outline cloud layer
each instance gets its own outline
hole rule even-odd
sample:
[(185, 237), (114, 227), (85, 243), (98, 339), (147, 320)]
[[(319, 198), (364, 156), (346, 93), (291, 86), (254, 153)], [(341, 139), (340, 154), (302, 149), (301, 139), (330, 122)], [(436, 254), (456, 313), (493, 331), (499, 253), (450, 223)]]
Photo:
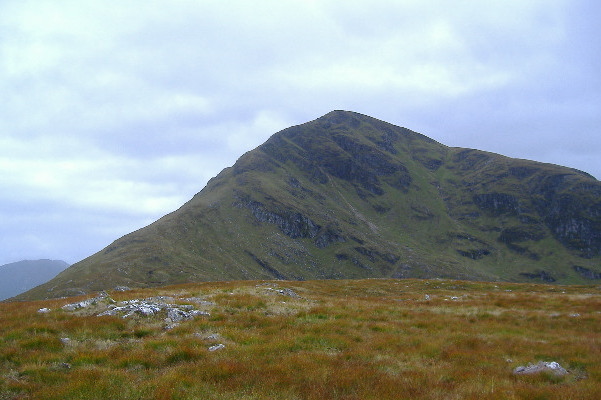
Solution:
[(0, 113), (0, 264), (28, 258), (59, 258), (73, 263), (104, 247), (118, 237), (143, 226), (180, 206), (206, 185), (207, 180), (280, 129), (311, 120), (335, 109), (353, 110), (416, 130), (450, 146), (472, 147), (518, 157), (571, 166), (601, 177), (601, 100), (599, 27), (595, 19), (601, 7), (596, 1), (545, 0), (492, 2), (400, 1), (269, 0), (259, 1), (126, 0), (110, 4), (100, 1), (7, 0), (0, 5), (0, 91), (3, 101)]

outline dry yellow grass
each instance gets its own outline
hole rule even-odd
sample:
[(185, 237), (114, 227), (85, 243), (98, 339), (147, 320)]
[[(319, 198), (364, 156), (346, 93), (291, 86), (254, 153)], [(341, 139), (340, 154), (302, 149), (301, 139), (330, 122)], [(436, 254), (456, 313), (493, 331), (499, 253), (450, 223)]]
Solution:
[[(467, 282), (444, 280), (360, 280), (352, 281), (262, 282), (209, 283), (154, 289), (109, 293), (116, 301), (162, 295), (174, 296), (181, 305), (191, 296), (209, 301), (203, 306), (211, 315), (197, 317), (165, 331), (161, 317), (124, 318), (61, 310), (60, 306), (82, 299), (67, 299), (38, 302), (0, 304), (0, 399), (394, 399), (601, 399), (601, 289), (594, 286), (557, 286)], [(514, 367), (540, 361), (557, 361), (571, 372), (563, 378), (548, 374), (525, 376), (512, 374)], [(224, 344), (225, 348), (210, 352), (211, 345)], [(42, 306), (52, 309), (47, 313), (37, 313)]]

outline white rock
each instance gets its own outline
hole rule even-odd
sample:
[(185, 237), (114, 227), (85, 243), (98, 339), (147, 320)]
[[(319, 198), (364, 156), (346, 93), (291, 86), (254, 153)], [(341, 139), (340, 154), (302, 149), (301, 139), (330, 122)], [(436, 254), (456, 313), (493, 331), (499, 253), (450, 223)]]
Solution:
[(161, 311), (159, 310), (161, 309), (153, 305), (145, 304), (144, 305), (140, 305), (135, 311), (136, 311), (145, 316), (149, 316), (155, 314), (155, 312)]
[(220, 343), (212, 346), (207, 349), (212, 352), (215, 351), (220, 350), (226, 347), (225, 346), (225, 345)]
[(91, 298), (77, 303), (73, 303), (62, 306), (61, 308), (68, 311), (73, 311), (81, 308), (85, 308), (95, 304), (100, 301), (105, 299), (101, 297), (97, 297), (95, 298)]
[(568, 374), (568, 371), (555, 361), (549, 362), (540, 361), (536, 364), (530, 364), (526, 366), (519, 366), (514, 369), (513, 374), (532, 374), (539, 373), (547, 371), (552, 373), (558, 376), (562, 376)]
[(192, 319), (193, 317), (190, 313), (185, 311), (178, 308), (169, 308), (168, 311), (167, 318), (174, 322), (180, 322), (180, 321)]

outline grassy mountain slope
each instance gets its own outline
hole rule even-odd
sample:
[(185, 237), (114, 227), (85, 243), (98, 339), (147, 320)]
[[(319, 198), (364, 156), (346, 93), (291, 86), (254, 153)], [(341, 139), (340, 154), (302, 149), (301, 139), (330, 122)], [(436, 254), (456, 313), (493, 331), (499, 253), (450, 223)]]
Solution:
[(334, 111), (316, 120), (278, 132), (260, 147), (243, 155), (233, 167), (225, 169), (184, 206), (152, 224), (118, 240), (100, 252), (70, 267), (54, 280), (27, 293), (23, 298), (40, 298), (79, 294), (121, 285), (143, 287), (195, 281), (249, 279), (310, 279), (386, 277), (421, 278), (436, 277), (465, 279), (578, 283), (601, 278), (598, 262), (601, 251), (601, 183), (585, 173), (565, 167), (509, 158), (477, 150), (447, 147), (420, 134), (358, 113)]

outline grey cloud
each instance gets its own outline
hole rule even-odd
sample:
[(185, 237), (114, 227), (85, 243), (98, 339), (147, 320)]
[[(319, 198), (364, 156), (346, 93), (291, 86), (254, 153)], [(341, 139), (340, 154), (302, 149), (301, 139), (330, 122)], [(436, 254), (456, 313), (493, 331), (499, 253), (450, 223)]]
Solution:
[(595, 17), (601, 6), (592, 1), (509, 1), (500, 3), (397, 1), (325, 1), (205, 2), (127, 1), (109, 5), (100, 1), (4, 1), (0, 7), (0, 91), (5, 102), (0, 110), (0, 209), (0, 217), (20, 216), (0, 233), (4, 238), (15, 232), (0, 248), (8, 262), (35, 256), (75, 260), (178, 207), (202, 188), (207, 180), (280, 129), (316, 118), (335, 108), (354, 110), (413, 129), (451, 146), (473, 147), (518, 157), (569, 165), (601, 177), (600, 112), (601, 100), (599, 30)]
[(2, 202), (3, 210), (0, 214), (3, 221), (2, 236), (2, 251), (0, 255), (0, 265), (23, 259), (32, 259), (51, 258), (62, 259), (70, 263), (78, 261), (100, 250), (117, 238), (151, 222), (130, 214), (112, 212), (108, 213), (96, 212), (88, 209), (76, 210), (63, 204), (56, 204), (40, 201), (33, 210), (29, 210), (21, 205), (14, 210), (21, 215), (17, 217), (4, 210), (6, 204)]

